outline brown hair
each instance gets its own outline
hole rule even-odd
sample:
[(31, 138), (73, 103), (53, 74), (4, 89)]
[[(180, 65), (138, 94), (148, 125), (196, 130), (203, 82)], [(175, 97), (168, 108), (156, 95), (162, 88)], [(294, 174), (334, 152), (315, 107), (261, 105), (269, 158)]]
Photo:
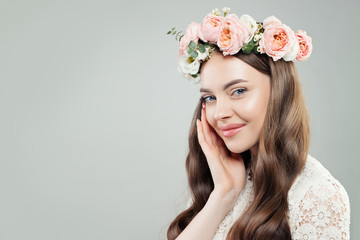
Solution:
[[(261, 130), (258, 145), (258, 151), (256, 156), (251, 156), (250, 151), (242, 153), (245, 163), (251, 170), (254, 189), (254, 200), (237, 221), (232, 226), (227, 236), (227, 240), (244, 239), (242, 240), (259, 239), (263, 240), (272, 239), (292, 239), (288, 219), (288, 203), (287, 198), (290, 187), (304, 166), (308, 152), (310, 135), (309, 117), (303, 97), (296, 68), (294, 62), (287, 62), (282, 59), (275, 61), (265, 54), (251, 54), (247, 55), (240, 52), (234, 55), (259, 71), (269, 75), (271, 79), (271, 92), (265, 120)], [(192, 205), (177, 216), (169, 226), (167, 236), (169, 240), (175, 239), (205, 205), (214, 187), (209, 168), (204, 154), (198, 142), (196, 126), (196, 119), (200, 119), (201, 113), (201, 102), (199, 102), (195, 111), (190, 128), (189, 139), (189, 152), (186, 159), (186, 168), (189, 186), (192, 194)]]

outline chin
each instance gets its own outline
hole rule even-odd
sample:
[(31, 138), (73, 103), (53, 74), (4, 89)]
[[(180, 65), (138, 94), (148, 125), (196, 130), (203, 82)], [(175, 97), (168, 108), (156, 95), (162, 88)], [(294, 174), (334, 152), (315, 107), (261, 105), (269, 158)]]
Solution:
[(242, 144), (237, 144), (233, 142), (225, 142), (225, 144), (229, 151), (235, 154), (238, 154), (246, 151), (249, 150), (250, 147), (248, 146), (246, 146)]
[(252, 141), (248, 141), (244, 142), (243, 139), (243, 138), (239, 139), (223, 139), (225, 145), (229, 151), (235, 154), (243, 153), (244, 152), (248, 150), (250, 150), (258, 145), (258, 141), (256, 139), (252, 139)]

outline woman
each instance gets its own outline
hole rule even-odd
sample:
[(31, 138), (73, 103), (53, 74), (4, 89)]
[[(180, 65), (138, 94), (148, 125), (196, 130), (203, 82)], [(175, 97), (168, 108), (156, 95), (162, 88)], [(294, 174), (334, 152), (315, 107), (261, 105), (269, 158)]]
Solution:
[[(189, 140), (189, 151), (186, 161), (186, 166), (192, 198), (188, 204), (188, 208), (177, 216), (168, 228), (168, 239), (327, 239), (349, 239), (350, 209), (348, 196), (342, 185), (314, 158), (308, 154), (310, 136), (309, 131), (309, 119), (293, 60), (305, 61), (310, 55), (312, 50), (311, 39), (302, 31), (294, 32), (274, 17), (269, 17), (262, 23), (257, 23), (248, 15), (238, 17), (234, 14), (227, 15), (229, 8), (223, 8), (224, 17), (216, 10), (206, 16), (202, 24), (192, 23), (180, 41), (179, 60), (179, 70), (189, 79), (200, 80), (200, 87), (201, 98), (196, 109), (191, 126)], [(179, 34), (172, 28), (173, 34)]]

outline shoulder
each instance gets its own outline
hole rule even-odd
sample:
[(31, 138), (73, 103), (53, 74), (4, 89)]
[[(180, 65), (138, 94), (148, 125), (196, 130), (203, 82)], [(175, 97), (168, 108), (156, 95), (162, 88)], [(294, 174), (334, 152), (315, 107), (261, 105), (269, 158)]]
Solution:
[[(306, 195), (310, 191), (322, 192), (331, 191), (334, 193), (340, 194), (343, 198), (348, 198), (347, 192), (338, 180), (334, 178), (326, 168), (316, 159), (310, 155), (308, 155), (306, 163), (304, 168), (294, 182), (289, 192), (289, 197), (292, 197), (294, 195)], [(293, 198), (290, 200), (294, 200)]]
[(304, 168), (293, 184), (289, 192), (289, 220), (292, 231), (294, 235), (294, 239), (302, 239), (307, 236), (311, 239), (316, 239), (322, 237), (328, 239), (327, 236), (339, 236), (339, 239), (349, 239), (350, 211), (350, 206), (348, 194), (338, 180), (333, 177), (327, 169), (316, 159), (309, 155)]

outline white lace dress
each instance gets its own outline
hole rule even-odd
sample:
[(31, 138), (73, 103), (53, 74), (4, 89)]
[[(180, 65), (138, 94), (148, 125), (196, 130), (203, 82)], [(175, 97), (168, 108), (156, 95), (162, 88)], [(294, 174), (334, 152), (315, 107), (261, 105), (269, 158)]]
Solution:
[[(341, 184), (314, 158), (308, 155), (305, 167), (295, 181), (288, 194), (289, 210), (289, 222), (292, 235), (292, 239), (297, 240), (310, 239), (308, 240), (321, 239), (328, 240), (349, 239), (350, 213), (350, 205), (347, 193)], [(248, 179), (244, 188), (240, 194), (238, 199), (233, 209), (229, 211), (219, 226), (213, 240), (225, 240), (228, 232), (233, 223), (239, 218), (247, 206), (253, 201), (254, 195), (252, 181)]]

